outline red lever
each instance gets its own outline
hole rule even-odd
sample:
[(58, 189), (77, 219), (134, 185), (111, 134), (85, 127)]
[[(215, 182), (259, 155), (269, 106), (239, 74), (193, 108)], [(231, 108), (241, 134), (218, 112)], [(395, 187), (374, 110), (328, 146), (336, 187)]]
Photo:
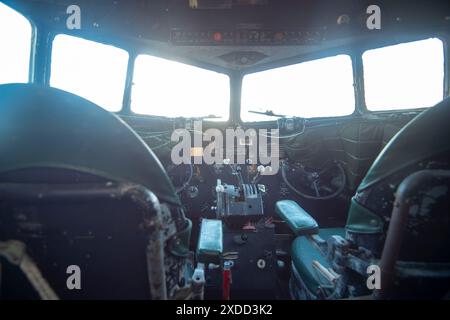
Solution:
[(223, 300), (230, 300), (230, 294), (231, 280), (232, 282), (231, 275), (231, 271), (230, 266), (227, 265), (227, 263), (225, 263), (223, 271)]

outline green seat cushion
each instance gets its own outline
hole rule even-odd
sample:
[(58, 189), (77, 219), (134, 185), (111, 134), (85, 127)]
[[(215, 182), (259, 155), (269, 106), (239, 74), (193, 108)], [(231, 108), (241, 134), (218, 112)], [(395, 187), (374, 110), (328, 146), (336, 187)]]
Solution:
[[(304, 283), (311, 292), (315, 294), (320, 284), (317, 278), (316, 273), (313, 269), (312, 263), (315, 259), (326, 268), (329, 268), (330, 266), (326, 259), (312, 242), (306, 237), (297, 237), (293, 242), (291, 251), (292, 261), (295, 268)], [(325, 240), (334, 235), (345, 237), (345, 228), (328, 228), (319, 230), (319, 236)]]
[(348, 215), (346, 225), (346, 229), (350, 232), (361, 234), (374, 234), (383, 232), (383, 222), (380, 216), (377, 215), (357, 202), (354, 197), (351, 200), (351, 204)]
[(197, 257), (199, 262), (210, 263), (219, 263), (220, 261), (223, 249), (223, 240), (222, 221), (220, 220), (203, 219), (201, 225), (200, 233), (197, 250)]
[(318, 232), (318, 225), (316, 221), (302, 208), (294, 201), (290, 200), (282, 200), (276, 202), (275, 209), (276, 213), (280, 216), (282, 220), (286, 222), (292, 231), (297, 235), (313, 234)]

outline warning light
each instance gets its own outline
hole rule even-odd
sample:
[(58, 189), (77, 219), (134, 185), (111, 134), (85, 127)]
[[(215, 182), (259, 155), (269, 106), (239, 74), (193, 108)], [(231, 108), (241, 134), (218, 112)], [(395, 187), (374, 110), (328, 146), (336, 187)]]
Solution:
[(222, 34), (219, 32), (215, 32), (213, 35), (214, 40), (218, 42), (222, 41)]
[(279, 41), (283, 40), (284, 36), (284, 33), (282, 32), (277, 32), (275, 35), (275, 40)]

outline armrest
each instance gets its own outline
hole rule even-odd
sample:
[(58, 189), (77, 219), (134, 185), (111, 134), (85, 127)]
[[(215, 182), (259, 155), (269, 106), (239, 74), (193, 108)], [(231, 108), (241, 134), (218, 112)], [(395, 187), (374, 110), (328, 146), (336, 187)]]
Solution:
[(212, 263), (219, 264), (221, 260), (222, 256), (223, 246), (223, 240), (222, 221), (220, 220), (203, 219), (201, 225), (199, 238), (197, 250), (197, 258), (198, 262), (205, 263)]
[(302, 208), (295, 202), (291, 200), (282, 200), (277, 202), (275, 206), (275, 210), (282, 220), (286, 222), (295, 235), (299, 236), (304, 235), (314, 234), (318, 233), (318, 225), (316, 221)]

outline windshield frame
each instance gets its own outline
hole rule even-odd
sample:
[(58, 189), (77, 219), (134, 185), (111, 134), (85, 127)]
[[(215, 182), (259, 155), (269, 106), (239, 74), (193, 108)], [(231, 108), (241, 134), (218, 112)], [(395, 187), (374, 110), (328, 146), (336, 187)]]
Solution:
[[(22, 14), (31, 23), (33, 32), (30, 62), (29, 82), (49, 86), (51, 63), (51, 52), (53, 39), (56, 35), (65, 34), (78, 37), (123, 49), (128, 52), (129, 58), (122, 107), (115, 115), (136, 116), (143, 118), (162, 118), (158, 116), (146, 115), (135, 115), (131, 112), (130, 103), (134, 61), (139, 54), (147, 54), (222, 73), (230, 77), (230, 96), (229, 117), (228, 121), (217, 121), (211, 122), (221, 126), (238, 125), (248, 125), (250, 122), (243, 122), (240, 116), (241, 110), (241, 101), (242, 79), (247, 74), (274, 68), (345, 53), (351, 57), (354, 75), (355, 101), (355, 111), (352, 115), (337, 117), (325, 117), (322, 119), (333, 119), (337, 120), (358, 117), (366, 115), (379, 115), (399, 113), (417, 112), (421, 109), (407, 109), (391, 111), (370, 111), (366, 108), (364, 98), (364, 84), (362, 64), (362, 53), (366, 50), (412, 41), (421, 40), (432, 37), (440, 39), (444, 44), (444, 97), (450, 96), (450, 34), (444, 30), (437, 30), (420, 32), (393, 34), (387, 37), (381, 35), (358, 39), (352, 42), (321, 50), (314, 49), (311, 53), (300, 55), (285, 59), (242, 69), (227, 68), (190, 59), (175, 54), (168, 48), (158, 48), (152, 45), (153, 41), (137, 39), (132, 40), (113, 37), (113, 35), (101, 35), (94, 33), (56, 29), (44, 24), (38, 24), (29, 16), (11, 6), (15, 10)], [(263, 124), (266, 123), (272, 126), (277, 123), (277, 119), (269, 119), (265, 121), (259, 121)], [(323, 118), (312, 118), (312, 120), (319, 120)], [(209, 122), (206, 118), (205, 122)]]
[[(371, 115), (382, 115), (400, 113), (420, 112), (428, 108), (418, 108), (395, 110), (372, 111), (367, 108), (365, 100), (364, 73), (362, 56), (365, 51), (410, 42), (428, 39), (429, 38), (437, 38), (443, 42), (444, 52), (444, 98), (450, 96), (450, 47), (450, 38), (443, 32), (425, 32), (421, 33), (403, 34), (386, 38), (384, 37), (379, 37), (362, 40), (350, 45), (342, 46), (332, 49), (299, 56), (258, 66), (247, 68), (241, 75), (241, 83), (245, 75), (272, 69), (276, 68), (283, 67), (342, 54), (350, 56), (352, 62), (354, 82), (355, 108), (352, 114), (341, 116), (335, 116), (307, 118), (313, 120), (334, 119), (337, 121), (349, 119), (356, 117)], [(243, 121), (241, 115), (242, 109), (240, 104), (239, 107), (238, 118), (235, 120), (242, 125), (248, 125), (260, 123), (270, 124), (277, 123), (278, 119), (269, 119), (266, 121)]]

